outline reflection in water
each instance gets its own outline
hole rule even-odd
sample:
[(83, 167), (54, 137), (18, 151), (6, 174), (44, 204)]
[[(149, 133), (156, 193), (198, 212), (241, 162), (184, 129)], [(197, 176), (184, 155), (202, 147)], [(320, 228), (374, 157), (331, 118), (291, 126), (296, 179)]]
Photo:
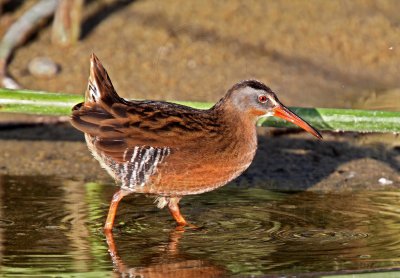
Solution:
[(134, 277), (215, 277), (219, 277), (226, 275), (226, 271), (221, 267), (214, 266), (210, 263), (208, 261), (202, 260), (189, 259), (179, 253), (179, 241), (186, 230), (178, 227), (171, 230), (166, 248), (161, 248), (160, 252), (156, 258), (150, 258), (153, 263), (148, 266), (130, 267), (126, 265), (118, 254), (112, 232), (106, 232), (105, 234), (109, 248), (109, 252), (116, 270), (121, 274), (127, 274)]
[(62, 189), (64, 190), (63, 195), (64, 210), (69, 213), (63, 217), (61, 221), (64, 225), (69, 225), (69, 232), (65, 234), (68, 239), (70, 248), (68, 255), (73, 258), (73, 268), (85, 272), (89, 270), (89, 265), (86, 263), (90, 261), (90, 250), (87, 246), (87, 242), (90, 234), (86, 225), (87, 213), (87, 204), (85, 198), (85, 187), (79, 182), (65, 181)]
[[(4, 217), (3, 210), (4, 206), (3, 199), (3, 185), (2, 187), (4, 177), (2, 176), (0, 176), (0, 266), (4, 265), (3, 264), (3, 248), (4, 244), (3, 233), (3, 229)], [(1, 270), (1, 266), (0, 268)]]
[(198, 276), (209, 277), (236, 274), (278, 274), (353, 271), (372, 269), (392, 269), (400, 266), (400, 239), (398, 235), (400, 228), (400, 191), (362, 191), (337, 194), (308, 192), (286, 193), (264, 190), (261, 183), (258, 188), (236, 188), (232, 185), (210, 193), (186, 198), (182, 204), (182, 208), (189, 218), (203, 229), (175, 230), (167, 211), (159, 211), (151, 201), (140, 195), (132, 196), (122, 202), (113, 235), (103, 235), (102, 227), (108, 206), (108, 201), (116, 188), (110, 185), (88, 184), (77, 181), (38, 177), (16, 177), (2, 176), (0, 180), (0, 234), (1, 268), (2, 274), (35, 276), (65, 274), (70, 275), (85, 274), (95, 276), (108, 276), (116, 272), (147, 277), (183, 276)]

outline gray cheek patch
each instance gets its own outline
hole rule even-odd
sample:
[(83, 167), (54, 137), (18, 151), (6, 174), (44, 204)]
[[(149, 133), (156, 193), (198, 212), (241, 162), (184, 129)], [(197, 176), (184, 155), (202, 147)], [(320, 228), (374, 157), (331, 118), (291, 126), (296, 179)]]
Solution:
[[(238, 109), (242, 111), (247, 109), (244, 104), (245, 103), (246, 103), (249, 99), (251, 103), (253, 99), (255, 104), (256, 103), (260, 103), (258, 102), (258, 98), (261, 94), (262, 95), (267, 93), (263, 90), (257, 89), (250, 87), (244, 87), (238, 91), (236, 96), (233, 99), (233, 103)], [(270, 101), (275, 107), (278, 103), (272, 98), (270, 98), (267, 94), (268, 101)], [(265, 116), (273, 116), (268, 113), (269, 114)]]

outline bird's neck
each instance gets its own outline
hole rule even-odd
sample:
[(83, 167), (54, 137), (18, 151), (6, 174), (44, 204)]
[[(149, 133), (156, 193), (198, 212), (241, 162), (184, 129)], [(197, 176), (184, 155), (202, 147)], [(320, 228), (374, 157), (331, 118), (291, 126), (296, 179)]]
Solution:
[(233, 104), (229, 103), (230, 100), (225, 100), (225, 101), (217, 103), (212, 109), (215, 114), (220, 122), (224, 127), (225, 132), (224, 136), (226, 136), (228, 140), (236, 141), (240, 145), (244, 145), (251, 149), (256, 149), (257, 145), (256, 125), (257, 118), (249, 114), (244, 112), (237, 109)]

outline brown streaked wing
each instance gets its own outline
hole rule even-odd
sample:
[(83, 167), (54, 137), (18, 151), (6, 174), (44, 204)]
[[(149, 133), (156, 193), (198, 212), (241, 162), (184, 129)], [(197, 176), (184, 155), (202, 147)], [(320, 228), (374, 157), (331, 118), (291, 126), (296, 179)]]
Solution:
[[(92, 143), (96, 151), (101, 157), (106, 165), (111, 168), (118, 178), (125, 184), (138, 182), (142, 184), (146, 177), (156, 169), (151, 168), (151, 163), (160, 164), (166, 156), (178, 149), (191, 149), (196, 146), (207, 137), (214, 136), (220, 136), (218, 130), (219, 126), (217, 121), (209, 113), (183, 106), (162, 102), (146, 101), (142, 102), (134, 101), (123, 103), (114, 103), (106, 110), (102, 109), (102, 105), (96, 104), (88, 104), (79, 106), (73, 111), (72, 122), (74, 126), (92, 137)], [(147, 162), (141, 167), (141, 159)]]
[[(192, 109), (188, 107), (167, 103), (159, 102), (151, 102), (133, 102), (128, 105), (118, 103), (113, 105), (109, 112), (111, 113), (109, 118), (104, 118), (104, 115), (99, 115), (97, 124), (98, 128), (96, 134), (100, 139), (123, 140), (127, 145), (123, 145), (121, 150), (126, 147), (143, 146), (162, 147), (181, 148), (193, 142), (194, 140), (208, 136), (218, 135), (218, 125), (217, 121), (204, 111)], [(95, 124), (91, 118), (90, 124)]]

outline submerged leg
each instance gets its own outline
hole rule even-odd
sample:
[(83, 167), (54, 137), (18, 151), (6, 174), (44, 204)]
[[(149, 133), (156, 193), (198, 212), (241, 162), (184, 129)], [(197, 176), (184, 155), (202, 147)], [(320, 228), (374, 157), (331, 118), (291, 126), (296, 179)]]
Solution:
[(178, 224), (180, 226), (184, 226), (188, 225), (188, 224), (182, 215), (181, 215), (178, 204), (180, 200), (180, 198), (178, 197), (172, 197), (174, 198), (170, 198), (168, 205), (169, 210), (171, 214), (174, 218)]
[(112, 199), (107, 218), (104, 228), (104, 229), (106, 232), (110, 232), (111, 231), (113, 227), (114, 221), (116, 215), (117, 209), (119, 203), (123, 197), (130, 194), (131, 192), (121, 189), (114, 194)]

